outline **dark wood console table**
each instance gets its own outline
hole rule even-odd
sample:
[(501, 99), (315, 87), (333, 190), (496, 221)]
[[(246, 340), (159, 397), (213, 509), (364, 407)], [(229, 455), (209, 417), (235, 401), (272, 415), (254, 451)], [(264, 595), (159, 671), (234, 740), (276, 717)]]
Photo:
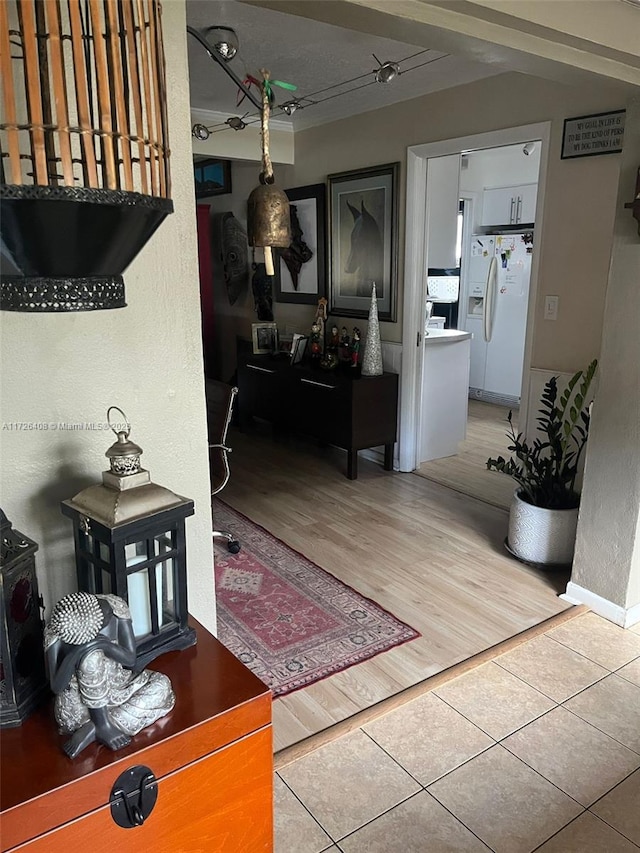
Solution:
[(384, 469), (392, 470), (394, 445), (397, 427), (398, 374), (388, 373), (373, 377), (363, 377), (350, 373), (351, 368), (326, 371), (303, 365), (290, 366), (288, 358), (281, 356), (255, 356), (240, 349), (238, 355), (238, 404), (241, 428), (245, 427), (251, 418), (256, 417), (270, 421), (278, 431), (299, 432), (348, 451), (347, 478), (357, 479), (357, 450), (384, 445)]

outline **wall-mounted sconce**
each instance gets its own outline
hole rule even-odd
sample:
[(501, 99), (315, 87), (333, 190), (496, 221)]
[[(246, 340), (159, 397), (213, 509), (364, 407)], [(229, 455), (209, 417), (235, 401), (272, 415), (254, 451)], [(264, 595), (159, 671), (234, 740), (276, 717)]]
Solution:
[(165, 68), (159, 0), (145, 2), (100, 0), (85, 5), (79, 0), (45, 3), (32, 0), (1, 0), (0, 5), (0, 43), (4, 57), (0, 134), (0, 272), (0, 309), (33, 312), (83, 311), (126, 306), (122, 274), (174, 206), (170, 199)]
[(640, 166), (638, 169), (636, 183), (634, 200), (631, 202), (625, 203), (624, 208), (632, 210), (632, 216), (638, 221), (638, 234), (640, 237)]

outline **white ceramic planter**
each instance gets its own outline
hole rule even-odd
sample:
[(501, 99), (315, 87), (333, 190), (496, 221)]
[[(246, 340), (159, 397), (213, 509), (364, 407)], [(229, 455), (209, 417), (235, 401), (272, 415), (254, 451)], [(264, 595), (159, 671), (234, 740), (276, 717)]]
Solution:
[(568, 565), (572, 563), (575, 544), (578, 515), (578, 508), (570, 509), (548, 509), (534, 506), (520, 499), (516, 491), (512, 500), (510, 511), (508, 533), (508, 547), (519, 558), (526, 561), (543, 564)]

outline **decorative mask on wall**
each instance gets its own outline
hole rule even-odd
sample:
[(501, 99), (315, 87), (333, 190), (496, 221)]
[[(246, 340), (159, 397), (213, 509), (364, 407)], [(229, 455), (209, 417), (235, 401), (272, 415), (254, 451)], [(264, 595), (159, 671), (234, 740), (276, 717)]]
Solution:
[(2, 275), (0, 309), (22, 311), (73, 311), (125, 307), (123, 272), (171, 210), (164, 54), (159, 0), (90, 0), (60, 0), (46, 4), (38, 0), (2, 0), (0, 7), (0, 48), (3, 78), (0, 135), (0, 258)]

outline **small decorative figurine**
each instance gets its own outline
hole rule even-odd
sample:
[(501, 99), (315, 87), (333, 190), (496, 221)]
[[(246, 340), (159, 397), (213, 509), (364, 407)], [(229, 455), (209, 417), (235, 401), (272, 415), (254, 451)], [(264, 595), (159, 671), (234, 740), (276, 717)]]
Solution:
[(351, 367), (354, 368), (358, 367), (360, 347), (360, 330), (358, 327), (354, 327), (353, 329), (351, 345)]
[(336, 351), (328, 348), (323, 355), (320, 361), (320, 367), (325, 370), (332, 370), (338, 367), (339, 361), (338, 356)]
[(45, 647), (51, 687), (56, 696), (54, 712), (61, 734), (71, 734), (62, 749), (72, 759), (95, 740), (114, 750), (127, 746), (133, 736), (171, 711), (175, 703), (175, 697), (168, 676), (147, 669), (136, 674), (130, 670), (136, 663), (136, 646), (129, 609), (124, 600), (112, 595), (95, 595), (84, 591), (65, 596), (55, 605), (45, 632)]
[(348, 366), (351, 360), (351, 341), (346, 328), (343, 326), (341, 330), (340, 337), (339, 354), (341, 362)]
[(327, 310), (328, 302), (325, 297), (320, 297), (318, 301), (315, 320), (314, 322), (318, 324), (323, 332), (324, 326), (326, 324), (327, 316)]
[(340, 339), (338, 327), (334, 324), (331, 329), (331, 336), (329, 346), (331, 350), (337, 353), (338, 349), (340, 345)]
[(314, 322), (311, 328), (311, 334), (309, 343), (310, 349), (310, 353), (312, 362), (317, 364), (320, 360), (322, 356), (321, 329), (317, 322)]

